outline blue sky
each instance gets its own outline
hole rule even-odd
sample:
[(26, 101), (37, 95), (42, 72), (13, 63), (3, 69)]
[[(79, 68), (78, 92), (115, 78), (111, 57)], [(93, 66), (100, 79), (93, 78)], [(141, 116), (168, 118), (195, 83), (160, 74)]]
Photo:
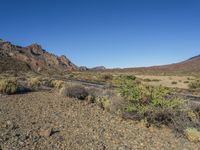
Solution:
[(64, 54), (76, 64), (80, 66), (85, 66), (92, 67), (102, 65), (109, 67), (127, 67), (146, 66), (166, 64), (181, 61), (200, 53), (200, 0), (0, 0), (1, 3), (0, 8), (1, 19), (0, 20), (0, 38), (7, 40), (19, 45), (26, 46), (32, 43), (39, 43), (47, 50), (58, 55)]

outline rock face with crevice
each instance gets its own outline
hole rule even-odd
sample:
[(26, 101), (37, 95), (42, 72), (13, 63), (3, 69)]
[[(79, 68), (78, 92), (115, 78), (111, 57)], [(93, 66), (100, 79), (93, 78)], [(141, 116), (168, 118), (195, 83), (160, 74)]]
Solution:
[[(1, 40), (0, 43), (0, 56), (1, 60), (6, 59), (4, 60), (8, 59), (12, 60), (13, 64), (16, 62), (17, 63), (23, 63), (27, 65), (30, 70), (37, 72), (50, 72), (65, 71), (69, 71), (76, 70), (79, 68), (71, 62), (68, 58), (64, 56), (60, 56), (60, 57), (50, 53), (44, 50), (41, 46), (37, 44), (33, 44), (29, 46), (25, 47), (23, 47), (11, 44), (12, 43)], [(8, 70), (10, 69), (8, 65), (7, 71)], [(0, 66), (0, 71), (1, 69), (1, 64)], [(5, 63), (4, 66), (5, 68)]]

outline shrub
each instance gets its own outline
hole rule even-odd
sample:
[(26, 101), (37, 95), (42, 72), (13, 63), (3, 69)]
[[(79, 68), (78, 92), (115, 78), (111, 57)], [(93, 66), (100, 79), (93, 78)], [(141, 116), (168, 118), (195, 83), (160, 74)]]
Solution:
[(188, 139), (189, 140), (193, 142), (200, 142), (200, 132), (195, 128), (188, 128), (185, 130), (185, 134)]
[(152, 79), (152, 81), (157, 82), (162, 81), (159, 79)]
[(29, 79), (28, 84), (30, 87), (39, 87), (41, 84), (41, 77), (33, 77)]
[(7, 94), (13, 94), (17, 92), (18, 88), (17, 80), (15, 79), (1, 79), (0, 82), (0, 93)]
[(172, 82), (170, 83), (174, 85), (178, 83), (176, 81), (172, 81)]
[(126, 82), (122, 85), (120, 86), (119, 90), (118, 90), (121, 96), (129, 100), (134, 101), (138, 101), (146, 99), (148, 96), (149, 95), (150, 95), (148, 88), (148, 87), (143, 85), (139, 82), (133, 81), (135, 82)]
[(195, 80), (190, 83), (189, 86), (191, 89), (200, 89), (200, 79), (196, 80)]
[(143, 79), (144, 82), (151, 82), (152, 80), (148, 78)]
[(66, 92), (65, 95), (72, 98), (76, 98), (82, 100), (83, 100), (88, 96), (88, 92), (87, 91), (84, 87), (76, 85), (77, 86), (74, 86), (66, 87), (65, 92)]
[(183, 100), (177, 97), (167, 98), (170, 96), (171, 92), (169, 89), (162, 86), (158, 86), (160, 87), (155, 87), (151, 88), (151, 92), (149, 93), (151, 93), (150, 97), (152, 105), (155, 107), (157, 107), (169, 109), (175, 109), (179, 107), (183, 104)]
[(57, 89), (59, 89), (63, 87), (65, 83), (65, 82), (61, 80), (54, 80), (52, 81), (51, 82), (51, 86)]
[(184, 100), (178, 97), (172, 96), (171, 91), (170, 89), (162, 86), (155, 87), (151, 86), (144, 85), (140, 83), (127, 83), (122, 86), (121, 86), (119, 91), (120, 93), (128, 102), (124, 108), (125, 112), (124, 117), (127, 118), (137, 120), (141, 120), (146, 119), (148, 124), (155, 124), (156, 126), (165, 125), (166, 125), (175, 130), (182, 133), (186, 127), (190, 126), (195, 127), (199, 122), (198, 117), (196, 121), (196, 122), (191, 121), (190, 116), (194, 119), (194, 115), (185, 111), (182, 110), (185, 106)]
[(107, 98), (109, 97), (104, 97), (106, 96), (102, 97), (98, 97), (96, 98), (96, 102), (101, 108), (106, 109), (108, 110), (111, 103), (111, 101)]
[(102, 77), (103, 80), (108, 81), (113, 79), (113, 76), (110, 74), (104, 74)]
[(122, 77), (128, 80), (135, 80), (136, 78), (136, 76), (132, 75), (125, 75)]
[(120, 85), (125, 83), (123, 82), (132, 82), (136, 80), (136, 77), (133, 75), (117, 75), (119, 76), (115, 76), (114, 81), (115, 84)]
[(185, 84), (189, 83), (189, 81), (184, 81)]

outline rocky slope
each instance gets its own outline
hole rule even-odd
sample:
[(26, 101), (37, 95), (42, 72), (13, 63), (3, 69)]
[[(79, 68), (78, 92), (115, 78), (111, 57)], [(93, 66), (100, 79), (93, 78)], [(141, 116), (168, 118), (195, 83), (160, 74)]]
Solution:
[[(9, 62), (13, 64), (19, 63), (24, 65), (27, 66), (26, 70), (30, 69), (31, 70), (38, 72), (47, 72), (66, 71), (76, 70), (79, 68), (75, 65), (68, 59), (64, 56), (59, 57), (44, 50), (41, 46), (37, 44), (33, 44), (29, 46), (25, 47), (18, 46), (14, 45), (9, 42), (6, 42), (2, 40), (0, 40), (0, 56), (1, 60), (6, 60), (10, 59), (10, 61), (8, 61), (7, 66), (5, 63), (0, 65), (0, 70), (4, 71), (5, 70), (13, 70), (13, 68), (18, 68), (19, 71), (20, 69), (20, 68), (17, 64), (12, 67), (13, 65), (9, 65)], [(5, 67), (4, 68), (4, 69), (1, 68)]]
[(198, 150), (200, 146), (200, 143), (191, 143), (186, 138), (177, 136), (169, 129), (164, 127), (159, 129), (153, 127), (147, 128), (140, 124), (136, 124), (134, 121), (121, 119), (121, 117), (110, 113), (93, 104), (89, 104), (84, 101), (79, 101), (61, 96), (55, 92), (33, 92), (28, 94), (18, 95), (0, 96), (0, 149), (7, 150), (5, 149), (16, 150), (27, 150), (31, 149), (38, 150), (159, 150)]

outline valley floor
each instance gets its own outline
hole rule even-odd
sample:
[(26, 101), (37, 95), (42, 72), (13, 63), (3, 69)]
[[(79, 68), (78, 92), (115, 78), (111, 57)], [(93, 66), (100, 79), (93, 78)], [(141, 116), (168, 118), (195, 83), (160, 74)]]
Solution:
[(5, 96), (0, 96), (0, 149), (7, 150), (7, 149), (18, 150), (26, 150), (30, 149), (43, 150), (89, 150), (161, 150), (198, 150), (200, 147), (200, 143), (191, 143), (185, 138), (176, 136), (170, 129), (164, 128), (160, 129), (152, 127), (147, 128), (130, 120), (124, 120), (120, 117), (103, 110), (94, 104), (89, 104), (85, 102), (75, 100), (60, 96), (56, 92), (50, 91), (52, 92), (34, 92), (26, 94)]

